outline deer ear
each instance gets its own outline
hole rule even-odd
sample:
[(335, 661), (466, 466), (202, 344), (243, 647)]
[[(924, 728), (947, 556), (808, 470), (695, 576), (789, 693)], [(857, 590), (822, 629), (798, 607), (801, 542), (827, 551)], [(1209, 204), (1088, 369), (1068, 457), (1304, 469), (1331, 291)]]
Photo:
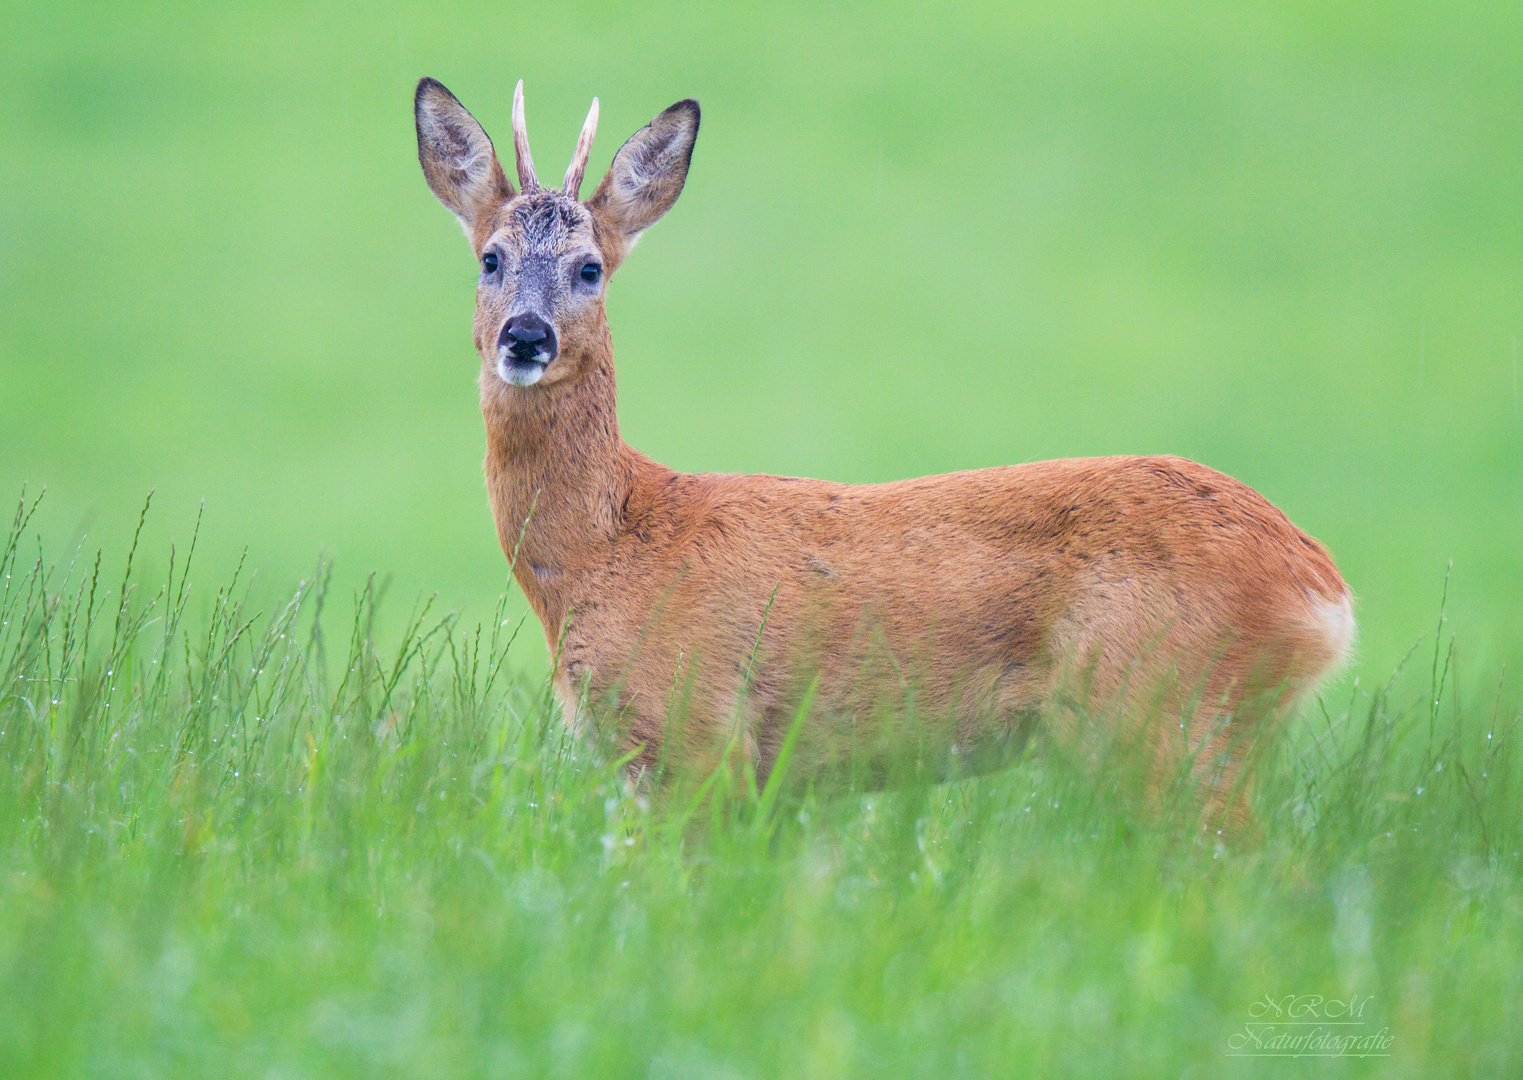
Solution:
[(428, 185), (440, 201), (456, 215), (468, 232), (485, 213), (511, 199), (515, 193), (498, 160), (491, 141), (479, 123), (441, 83), (425, 77), (418, 85), (415, 97), (415, 117), (420, 162)]
[(604, 214), (629, 244), (670, 209), (683, 188), (699, 126), (700, 114), (698, 101), (688, 99), (672, 105), (629, 139), (616, 154), (607, 174), (588, 203), (589, 207)]

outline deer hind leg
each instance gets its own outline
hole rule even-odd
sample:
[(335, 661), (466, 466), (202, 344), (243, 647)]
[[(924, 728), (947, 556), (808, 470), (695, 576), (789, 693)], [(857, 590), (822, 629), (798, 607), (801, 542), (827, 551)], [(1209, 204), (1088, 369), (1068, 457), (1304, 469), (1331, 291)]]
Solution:
[(1207, 678), (1208, 690), (1193, 721), (1193, 743), (1200, 747), (1193, 766), (1202, 796), (1202, 827), (1240, 835), (1249, 823), (1253, 780), (1259, 759), (1267, 752), (1280, 721), (1296, 713), (1346, 661), (1355, 629), (1348, 595), (1333, 601), (1314, 598), (1305, 614), (1290, 621), (1282, 640), (1256, 659), (1247, 676), (1233, 676), (1233, 665), (1228, 662)]
[(1164, 766), (1164, 774), (1174, 783), (1188, 788), (1192, 812), (1198, 817), (1201, 830), (1234, 837), (1243, 836), (1251, 824), (1253, 787), (1258, 760), (1268, 745), (1266, 736), (1283, 711), (1281, 704), (1269, 696), (1203, 707), (1186, 729), (1193, 732), (1185, 762), (1173, 756)]
[(1106, 782), (1148, 813), (1166, 816), (1178, 812), (1200, 816), (1205, 827), (1238, 830), (1248, 819), (1250, 767), (1261, 724), (1273, 711), (1268, 701), (1231, 694), (1235, 684), (1226, 671), (1197, 665), (1182, 672), (1172, 652), (1161, 646), (1126, 663), (1099, 654), (1068, 663), (1052, 673), (1042, 712), (1046, 729), (1064, 749), (1106, 776)]

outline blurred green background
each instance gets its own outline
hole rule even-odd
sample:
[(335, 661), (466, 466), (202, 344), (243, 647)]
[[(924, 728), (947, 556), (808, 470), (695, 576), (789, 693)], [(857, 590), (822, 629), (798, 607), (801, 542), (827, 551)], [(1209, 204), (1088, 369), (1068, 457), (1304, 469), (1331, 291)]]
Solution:
[[(1447, 561), (1454, 561), (1449, 607), (1465, 678), (1517, 657), (1523, 644), (1523, 433), (1518, 364), (1523, 315), (1523, 14), (1517, 4), (1115, 4), (475, 5), (6, 5), (0, 19), (0, 493), (49, 487), (41, 524), (61, 555), (77, 529), (119, 559), (146, 491), (157, 489), (145, 550), (158, 562), (207, 504), (196, 578), (208, 594), (246, 547), (264, 590), (285, 589), (326, 553), (345, 588), (376, 568), (404, 599), (427, 593), (481, 618), (506, 576), (485, 503), (470, 321), (476, 269), (458, 228), (428, 192), (417, 166), (409, 102), (418, 76), (441, 78), (506, 147), (511, 86), (522, 76), (541, 171), (559, 176), (592, 94), (604, 107), (590, 174), (600, 174), (623, 138), (676, 98), (699, 97), (705, 116), (686, 193), (610, 285), (625, 439), (680, 470), (765, 471), (864, 482), (1057, 456), (1166, 451), (1196, 458), (1252, 484), (1330, 546), (1360, 600), (1361, 670), (1381, 677), (1436, 620)], [(544, 663), (537, 629), (522, 663)]]

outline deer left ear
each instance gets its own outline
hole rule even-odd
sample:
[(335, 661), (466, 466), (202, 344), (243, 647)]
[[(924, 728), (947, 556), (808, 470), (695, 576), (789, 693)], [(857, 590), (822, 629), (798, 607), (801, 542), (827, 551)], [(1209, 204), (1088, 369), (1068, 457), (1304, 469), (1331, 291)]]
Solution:
[(672, 105), (630, 138), (616, 154), (608, 172), (586, 205), (603, 214), (622, 236), (627, 247), (670, 209), (682, 191), (699, 127), (700, 113), (698, 101), (688, 99)]
[(492, 143), (483, 128), (444, 86), (431, 78), (424, 78), (418, 85), (415, 98), (415, 116), (420, 162), (430, 188), (443, 204), (455, 214), (469, 234), (474, 224), (490, 211), (513, 198), (515, 193), (498, 160)]

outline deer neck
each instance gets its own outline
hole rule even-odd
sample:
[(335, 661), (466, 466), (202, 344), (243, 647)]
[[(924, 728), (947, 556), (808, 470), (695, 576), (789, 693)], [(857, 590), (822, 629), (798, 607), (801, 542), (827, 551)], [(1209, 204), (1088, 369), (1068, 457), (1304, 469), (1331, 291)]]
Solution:
[(543, 388), (506, 388), (489, 373), (482, 378), (482, 406), (487, 438), (485, 469), (494, 516), (503, 550), (514, 562), (514, 575), (543, 618), (559, 620), (553, 600), (567, 576), (597, 566), (606, 559), (620, 529), (623, 507), (634, 483), (640, 457), (622, 442), (616, 418), (616, 393), (611, 347), (584, 358), (581, 374)]

